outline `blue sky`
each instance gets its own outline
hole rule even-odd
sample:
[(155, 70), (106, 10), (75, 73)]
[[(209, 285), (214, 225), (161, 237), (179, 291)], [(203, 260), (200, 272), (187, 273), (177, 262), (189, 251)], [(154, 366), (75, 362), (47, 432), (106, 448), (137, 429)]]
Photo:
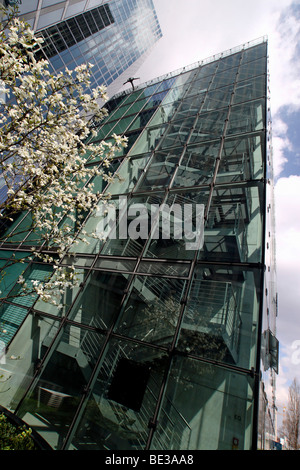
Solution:
[(300, 134), (299, 130), (300, 116), (300, 111), (290, 111), (287, 105), (279, 109), (278, 115), (282, 121), (286, 124), (286, 130), (284, 133), (290, 144), (284, 148), (284, 154), (286, 161), (279, 176), (282, 177), (288, 177), (292, 175), (300, 175)]
[(300, 134), (299, 130), (300, 114), (300, 0), (253, 0), (249, 2), (236, 0), (153, 0), (164, 36), (155, 47), (138, 73), (140, 84), (152, 79), (263, 36), (268, 36), (270, 83), (270, 103), (272, 115), (273, 153), (275, 181), (277, 271), (277, 287), (279, 299), (279, 310), (277, 326), (277, 335), (280, 341), (280, 370), (277, 380), (277, 396), (278, 404), (281, 408), (287, 401), (288, 386), (295, 376), (300, 381), (300, 367), (295, 358), (295, 346), (300, 350), (300, 337), (300, 271), (299, 267), (300, 255), (300, 219), (299, 215), (300, 199)]

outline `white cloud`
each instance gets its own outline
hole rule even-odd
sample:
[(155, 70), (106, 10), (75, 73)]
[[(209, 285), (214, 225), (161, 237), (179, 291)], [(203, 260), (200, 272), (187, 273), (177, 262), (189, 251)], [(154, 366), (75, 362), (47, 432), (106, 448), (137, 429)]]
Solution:
[(282, 172), (284, 168), (285, 163), (289, 162), (285, 155), (285, 151), (288, 149), (291, 149), (291, 144), (287, 137), (282, 137), (278, 135), (274, 135), (272, 139), (272, 144), (274, 157), (273, 158), (273, 165), (274, 177), (277, 178)]
[(269, 45), (270, 67), (271, 104), (273, 112), (276, 114), (281, 106), (287, 106), (294, 110), (300, 108), (300, 94), (299, 63), (296, 52), (300, 37), (300, 24), (295, 15), (292, 8), (288, 8), (283, 10), (270, 36)]
[(300, 327), (299, 316), (300, 294), (299, 288), (300, 282), (300, 272), (299, 268), (300, 250), (300, 219), (297, 215), (299, 210), (300, 202), (300, 176), (293, 175), (287, 178), (280, 178), (277, 182), (275, 188), (276, 220), (276, 240), (278, 297), (278, 317), (277, 322), (278, 338), (280, 342), (280, 372), (277, 383), (277, 394), (278, 400), (282, 401), (287, 392), (287, 387), (294, 377), (299, 377), (299, 364), (295, 359), (295, 342), (300, 341)]

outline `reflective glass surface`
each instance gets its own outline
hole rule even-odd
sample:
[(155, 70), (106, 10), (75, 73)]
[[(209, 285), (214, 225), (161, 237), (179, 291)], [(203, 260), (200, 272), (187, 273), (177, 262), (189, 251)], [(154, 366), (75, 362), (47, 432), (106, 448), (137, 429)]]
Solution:
[[(262, 374), (276, 373), (276, 361), (268, 345), (272, 339), (276, 342), (276, 294), (272, 268), (274, 253), (271, 248), (272, 231), (264, 232), (272, 217), (269, 192), (271, 188), (270, 153), (267, 149), (266, 88), (267, 49), (264, 41), (197, 64), (186, 70), (163, 77), (115, 96), (106, 104), (110, 114), (98, 128), (96, 140), (107, 139), (117, 130), (128, 137), (129, 145), (114, 158), (110, 170), (117, 177), (107, 185), (100, 177), (95, 179), (95, 189), (109, 196), (107, 204), (99, 203), (93, 212), (85, 214), (84, 227), (79, 217), (74, 226), (77, 240), (61, 261), (63, 268), (75, 267), (79, 282), (76, 287), (52, 292), (58, 307), (28, 296), (2, 302), (1, 317), (7, 330), (8, 352), (20, 357), (26, 341), (26, 361), (7, 364), (0, 401), (41, 432), (55, 449), (136, 450), (253, 449), (257, 447), (258, 428), (256, 408), (267, 403), (266, 397), (258, 394)], [(16, 257), (32, 243), (29, 214), (21, 214), (7, 229), (13, 233), (13, 244), (0, 246), (0, 266), (5, 269), (14, 249)], [(32, 263), (8, 267), (11, 277), (2, 287), (18, 295), (17, 277), (23, 270), (29, 283), (52, 273), (42, 264)], [(110, 7), (116, 23), (120, 14), (129, 19), (135, 2), (124, 1), (117, 14), (112, 1)], [(270, 412), (263, 409), (259, 422), (267, 417), (271, 424)], [(193, 243), (201, 227), (202, 243)], [(86, 155), (88, 165), (100, 163)], [(107, 35), (112, 24), (101, 31)], [(266, 437), (259, 430), (260, 443)]]

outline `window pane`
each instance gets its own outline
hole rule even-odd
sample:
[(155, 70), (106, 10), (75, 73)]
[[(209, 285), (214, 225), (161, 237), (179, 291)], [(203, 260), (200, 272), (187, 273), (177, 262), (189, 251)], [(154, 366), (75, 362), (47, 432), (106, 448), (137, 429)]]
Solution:
[(214, 171), (216, 159), (218, 155), (220, 144), (219, 140), (217, 143), (209, 143), (204, 146), (198, 145), (188, 146), (181, 161), (176, 174), (173, 184), (174, 187), (190, 187), (208, 183), (211, 181)]
[(159, 211), (155, 220), (155, 224), (153, 224), (150, 242), (144, 256), (148, 258), (177, 259), (180, 260), (189, 260), (194, 258), (196, 252), (200, 249), (203, 232), (203, 215), (204, 209), (208, 196), (208, 191), (177, 193), (171, 192), (164, 204), (160, 206)]
[(199, 265), (195, 272), (181, 327), (181, 332), (178, 344), (179, 350), (208, 359), (229, 364), (234, 364), (249, 370), (256, 365), (256, 349), (258, 329), (258, 317), (262, 293), (260, 287), (260, 278), (261, 274), (259, 270), (243, 269), (239, 267), (231, 268), (227, 267)]
[(98, 271), (93, 271), (86, 280), (85, 287), (76, 300), (75, 304), (72, 308), (68, 318), (86, 325), (107, 329), (112, 325), (120, 310), (121, 302), (128, 281), (129, 275), (124, 273), (120, 274), (109, 273)]
[(144, 450), (149, 432), (149, 424), (154, 412), (165, 367), (166, 358), (163, 352), (127, 342), (113, 340), (110, 344), (86, 408), (71, 444), (70, 449), (119, 450)]
[(18, 413), (29, 425), (39, 426), (39, 434), (46, 439), (54, 449), (59, 450), (67, 433), (81, 399), (83, 391), (89, 380), (103, 344), (103, 337), (92, 331), (77, 327), (67, 325), (60, 333), (60, 339), (47, 364), (38, 382), (32, 391), (23, 402)]
[[(116, 332), (135, 338), (155, 344), (164, 345), (169, 345), (172, 341), (181, 307), (180, 301), (184, 295), (184, 290), (186, 281), (177, 279), (162, 278), (151, 276), (137, 276), (134, 280), (130, 296), (118, 321)], [(171, 267), (169, 267), (169, 272), (171, 271)]]
[[(0, 382), (1, 405), (13, 411), (25, 392), (36, 371), (36, 367), (43, 358), (57, 331), (60, 323), (50, 318), (29, 314), (23, 321), (22, 328), (17, 331), (14, 328), (12, 315), (21, 310), (21, 307), (11, 306), (7, 307), (8, 320), (5, 325), (6, 332), (2, 339), (4, 341), (13, 339), (9, 345), (5, 358), (5, 364), (1, 372), (3, 376)], [(22, 310), (27, 313), (27, 309)]]
[(156, 152), (152, 158), (145, 174), (141, 179), (135, 190), (140, 191), (158, 188), (166, 188), (169, 184), (173, 175), (176, 165), (179, 159), (181, 153), (181, 149), (176, 149), (175, 151), (163, 152)]
[(156, 450), (163, 448), (172, 448), (186, 450), (232, 450), (234, 438), (238, 440), (239, 449), (249, 449), (251, 445), (253, 406), (253, 385), (254, 379), (211, 365), (202, 364), (192, 359), (176, 358), (170, 373), (167, 390), (159, 420), (152, 442), (151, 449)]
[(244, 187), (228, 189), (221, 189), (216, 186), (213, 195), (204, 232), (204, 249), (201, 253), (201, 259), (206, 259), (212, 261), (230, 261), (241, 262), (250, 261), (257, 262), (261, 260), (262, 244), (261, 240), (262, 228), (262, 215), (263, 209), (259, 187)]

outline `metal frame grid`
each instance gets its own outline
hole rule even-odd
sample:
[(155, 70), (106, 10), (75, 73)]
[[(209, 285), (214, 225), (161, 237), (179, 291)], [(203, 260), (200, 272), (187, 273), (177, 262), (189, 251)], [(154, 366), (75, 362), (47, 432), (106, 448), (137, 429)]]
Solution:
[[(38, 362), (27, 375), (23, 387), (8, 404), (17, 414), (31, 423), (32, 403), (36, 413), (45, 412), (45, 419), (51, 417), (51, 403), (69, 403), (66, 409), (57, 407), (66, 424), (58, 423), (52, 434), (58, 439), (52, 445), (58, 449), (88, 448), (82, 433), (85, 428), (94, 449), (182, 449), (205, 448), (208, 434), (218, 449), (229, 449), (238, 438), (240, 448), (253, 449), (257, 446), (258, 409), (261, 363), (261, 336), (263, 324), (266, 212), (266, 126), (267, 44), (265, 40), (256, 45), (248, 46), (149, 85), (115, 97), (107, 104), (110, 114), (98, 131), (98, 139), (107, 138), (115, 130), (129, 137), (129, 148), (113, 161), (115, 171), (126, 176), (123, 186), (109, 185), (102, 190), (112, 193), (112, 201), (116, 201), (120, 194), (127, 197), (129, 204), (139, 202), (199, 201), (205, 203), (205, 245), (203, 250), (186, 254), (174, 239), (169, 247), (157, 247), (150, 235), (143, 242), (135, 243), (111, 240), (72, 250), (63, 261), (64, 265), (74, 264), (83, 280), (75, 293), (64, 293), (64, 309), (49, 308), (39, 300), (32, 306), (7, 304), (24, 312), (23, 325), (8, 347), (13, 352), (22, 333), (30, 339), (34, 325), (45, 328), (39, 347)], [(213, 395), (218, 396), (214, 427), (220, 435), (216, 437), (204, 415), (214, 403)], [(30, 249), (30, 234), (10, 248), (17, 253)], [(137, 409), (129, 403), (127, 394), (136, 396)], [(86, 214), (85, 227), (95, 223), (91, 214)], [(80, 377), (72, 383), (72, 366)], [(38, 264), (32, 262), (27, 269), (38, 268)], [(140, 374), (130, 381), (131, 373)], [(195, 432), (200, 440), (195, 444)], [(9, 247), (3, 244), (1, 252)], [(49, 330), (43, 325), (52, 325)]]

